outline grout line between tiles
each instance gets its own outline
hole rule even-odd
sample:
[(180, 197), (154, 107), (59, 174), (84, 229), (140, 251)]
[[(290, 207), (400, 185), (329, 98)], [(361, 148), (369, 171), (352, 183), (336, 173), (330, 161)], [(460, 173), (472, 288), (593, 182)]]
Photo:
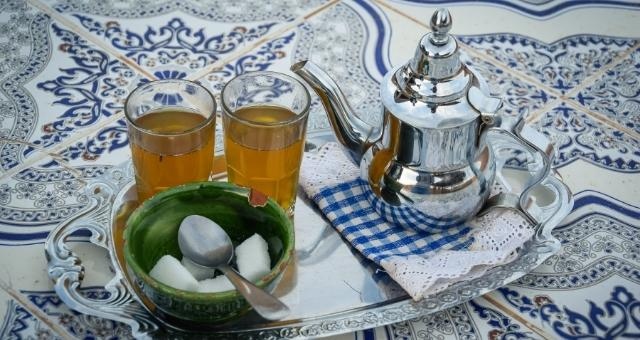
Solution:
[(484, 294), (481, 298), (488, 302), (495, 307), (505, 314), (521, 323), (540, 336), (545, 339), (552, 339), (556, 338), (549, 334), (543, 329), (532, 323), (524, 318), (518, 313), (514, 311), (510, 308), (501, 303), (488, 294)]
[(29, 313), (44, 324), (48, 326), (52, 331), (64, 339), (75, 339), (67, 330), (63, 328), (52, 318), (36, 306), (30, 301), (21, 293), (12, 288), (10, 284), (6, 282), (2, 279), (0, 279), (0, 288), (8, 294), (12, 298), (25, 308)]
[(75, 174), (77, 174), (77, 170), (71, 166), (61, 157), (59, 153), (74, 143), (95, 133), (104, 127), (122, 118), (125, 115), (120, 111), (88, 129), (80, 132), (72, 138), (71, 137), (58, 144), (52, 146), (48, 148), (42, 148), (29, 142), (19, 141), (8, 141), (10, 142), (19, 143), (35, 147), (40, 155), (29, 158), (17, 166), (8, 170), (0, 175), (0, 181), (9, 178), (22, 171), (30, 167), (43, 159), (49, 157), (55, 160), (63, 167)]
[(535, 122), (545, 115), (545, 113), (552, 109), (563, 101), (563, 98), (559, 97), (549, 102), (542, 107), (538, 109), (525, 118), (526, 123), (531, 123)]
[(565, 95), (567, 98), (571, 98), (577, 94), (581, 90), (582, 90), (588, 86), (593, 85), (597, 79), (599, 79), (602, 75), (618, 65), (634, 52), (636, 50), (640, 48), (640, 41), (638, 41), (627, 50), (620, 54), (618, 58), (614, 59), (606, 65), (600, 68), (595, 72), (593, 74), (582, 80), (580, 85), (572, 89)]
[(97, 37), (91, 34), (85, 29), (79, 26), (45, 4), (40, 2), (39, 0), (25, 0), (30, 4), (47, 14), (57, 21), (71, 29), (75, 33), (99, 47), (115, 58), (137, 71), (140, 74), (152, 80), (156, 80), (155, 76), (129, 58), (123, 55), (117, 50)]
[(323, 11), (335, 5), (341, 1), (339, 0), (332, 0), (311, 10), (307, 13), (282, 26), (282, 27), (275, 31), (265, 35), (258, 40), (234, 52), (211, 64), (199, 71), (188, 76), (187, 79), (195, 81), (204, 77), (217, 68), (223, 67), (225, 64), (238, 58), (262, 44), (270, 40), (281, 36), (286, 32), (296, 27), (303, 22)]
[(565, 102), (571, 106), (575, 109), (585, 113), (594, 119), (601, 123), (617, 130), (619, 130), (635, 138), (636, 139), (640, 140), (640, 133), (634, 131), (614, 120), (600, 113), (593, 111), (577, 102), (570, 99)]
[(97, 132), (106, 126), (119, 120), (120, 119), (124, 118), (124, 114), (121, 110), (110, 116), (104, 119), (100, 122), (84, 130), (78, 132), (74, 138), (70, 138), (60, 143), (55, 145), (48, 149), (52, 152), (57, 153), (65, 149), (76, 142), (83, 138), (85, 138)]
[(562, 96), (562, 93), (554, 88), (547, 85), (543, 83), (537, 79), (529, 75), (518, 70), (513, 69), (503, 62), (497, 59), (489, 57), (472, 47), (460, 41), (459, 42), (461, 48), (467, 53), (475, 56), (481, 59), (499, 67), (503, 71), (507, 73), (516, 78), (521, 79), (546, 91), (558, 97)]
[(374, 0), (374, 2), (394, 12), (399, 15), (404, 17), (417, 24), (426, 27), (430, 32), (430, 26), (428, 26), (423, 22), (411, 16), (406, 14), (402, 11), (383, 1), (378, 0)]

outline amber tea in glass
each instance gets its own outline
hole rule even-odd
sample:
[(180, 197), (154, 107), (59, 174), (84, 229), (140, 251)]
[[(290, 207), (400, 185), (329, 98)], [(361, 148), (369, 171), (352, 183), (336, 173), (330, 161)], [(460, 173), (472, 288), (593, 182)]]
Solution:
[(299, 173), (303, 152), (309, 104), (309, 94), (301, 83), (286, 75), (273, 72), (253, 72), (236, 77), (227, 84), (222, 92), (224, 139), (225, 154), (229, 181), (238, 185), (254, 189), (272, 198), (291, 215), (295, 205)]
[(194, 181), (208, 180), (213, 167), (215, 110), (215, 101), (209, 92), (199, 84), (183, 80), (162, 80), (145, 84), (133, 91), (127, 100), (125, 107), (125, 115), (127, 119), (138, 197), (142, 201), (167, 188)]

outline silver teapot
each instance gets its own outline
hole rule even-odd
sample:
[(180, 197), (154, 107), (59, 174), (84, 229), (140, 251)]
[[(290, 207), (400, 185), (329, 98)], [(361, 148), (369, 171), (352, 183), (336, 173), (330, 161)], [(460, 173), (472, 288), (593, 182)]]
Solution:
[(445, 220), (454, 223), (464, 221), (477, 214), (489, 196), (496, 174), (496, 150), (517, 149), (527, 158), (531, 176), (522, 190), (514, 197), (501, 196), (497, 199), (503, 203), (508, 202), (516, 208), (524, 203), (524, 195), (549, 173), (553, 148), (545, 137), (527, 126), (522, 118), (503, 117), (498, 112), (502, 105), (501, 99), (490, 96), (483, 80), (460, 60), (459, 48), (455, 37), (448, 33), (452, 25), (452, 20), (447, 9), (439, 9), (433, 15), (430, 23), (432, 31), (422, 37), (412, 59), (386, 74), (380, 88), (381, 101), (384, 106), (382, 127), (370, 126), (355, 115), (335, 81), (311, 61), (301, 61), (291, 66), (291, 70), (302, 78), (315, 90), (322, 102), (337, 139), (354, 162), (360, 165), (362, 179), (367, 181), (375, 195), (389, 207), (406, 208), (417, 211), (435, 220)]

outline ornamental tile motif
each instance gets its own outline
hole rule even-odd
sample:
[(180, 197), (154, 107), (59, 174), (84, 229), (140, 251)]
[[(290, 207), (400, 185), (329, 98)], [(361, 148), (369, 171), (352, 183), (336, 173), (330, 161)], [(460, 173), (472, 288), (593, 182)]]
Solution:
[(583, 105), (596, 112), (603, 114), (616, 121), (622, 125), (640, 134), (640, 48), (634, 51), (629, 57), (624, 59), (621, 63), (604, 73), (604, 75), (593, 84), (583, 89), (576, 95), (574, 99)]
[(39, 320), (34, 317), (24, 308), (13, 300), (10, 300), (5, 311), (4, 320), (0, 325), (0, 338), (5, 339), (24, 339), (28, 338), (43, 339), (50, 339), (54, 337), (54, 333), (52, 333), (50, 329), (43, 325)]
[(581, 35), (568, 37), (549, 44), (521, 35), (504, 33), (504, 34), (468, 36), (458, 36), (460, 41), (470, 46), (476, 50), (501, 62), (510, 68), (530, 76), (564, 94), (578, 85), (585, 79), (613, 61), (617, 57), (636, 43), (633, 39), (614, 38), (590, 35)]
[(625, 133), (603, 125), (584, 113), (563, 103), (548, 112), (533, 125), (540, 131), (549, 137), (556, 144), (557, 152), (554, 165), (560, 167), (580, 159), (606, 169), (622, 172), (630, 172), (635, 173), (640, 171), (640, 141), (632, 136)]
[(483, 79), (487, 82), (492, 95), (500, 97), (503, 101), (502, 113), (511, 116), (515, 116), (522, 115), (526, 116), (539, 110), (547, 103), (556, 99), (554, 95), (546, 91), (517, 78), (506, 72), (501, 68), (477, 57), (469, 56), (463, 54), (463, 61), (474, 70), (478, 72)]
[(446, 338), (469, 339), (478, 339), (481, 337), (474, 325), (474, 323), (466, 304), (455, 306), (443, 311), (430, 314), (411, 320), (393, 324), (386, 327), (390, 335), (388, 340), (401, 340), (413, 335), (417, 339), (442, 339)]
[[(296, 44), (296, 48), (290, 63), (308, 58), (321, 67), (336, 81), (347, 98), (356, 115), (368, 123), (375, 125), (381, 124), (382, 118), (382, 106), (379, 96), (379, 84), (387, 70), (390, 69), (388, 58), (381, 50), (372, 51), (368, 54), (363, 54), (367, 46), (376, 45), (376, 41), (382, 40), (382, 44), (388, 45), (389, 36), (377, 31), (366, 25), (365, 18), (372, 20), (379, 25), (385, 24), (382, 15), (371, 8), (363, 7), (358, 8), (343, 4), (338, 4), (322, 14), (299, 26), (298, 31), (300, 36)], [(329, 129), (330, 125), (321, 104), (317, 97), (313, 95), (314, 99), (311, 106), (308, 127), (309, 131)]]
[(523, 327), (510, 317), (499, 311), (481, 304), (474, 300), (473, 300), (468, 303), (474, 313), (482, 320), (492, 328), (485, 336), (490, 339), (537, 339), (536, 335), (532, 332)]
[(25, 2), (20, 0), (3, 2), (0, 6), (0, 137), (0, 168), (5, 171), (18, 165), (25, 159), (23, 153), (25, 146), (24, 142), (28, 141), (34, 132), (34, 127), (39, 120), (38, 109), (33, 96), (24, 86), (28, 82), (45, 68), (50, 59), (51, 40), (48, 33), (50, 22), (49, 16), (36, 10)]
[[(40, 147), (50, 147), (77, 133), (79, 129), (86, 128), (122, 111), (128, 93), (143, 82), (147, 81), (117, 59), (98, 49), (73, 32), (55, 23), (51, 25), (52, 32), (58, 39), (57, 49), (74, 61), (74, 66), (59, 68), (60, 75), (52, 79), (42, 80), (37, 83), (37, 89), (50, 94), (56, 98), (52, 107), (56, 112), (61, 112), (53, 121), (45, 122), (41, 128), (43, 134), (32, 143)], [(31, 152), (33, 148), (26, 148), (25, 153)]]
[[(29, 301), (56, 321), (72, 335), (78, 338), (121, 339), (132, 339), (130, 328), (123, 324), (109, 320), (81, 314), (70, 309), (62, 302), (54, 291), (43, 292), (23, 291)], [(26, 309), (22, 306), (11, 300), (5, 312), (4, 324), (0, 324), (0, 339), (25, 339), (29, 338), (46, 339), (54, 338), (54, 334)], [(94, 299), (106, 298), (104, 290), (92, 288), (82, 289), (87, 297)]]
[(154, 18), (148, 20), (146, 26), (140, 26), (133, 22), (116, 19), (95, 19), (86, 15), (73, 14), (72, 18), (77, 20), (88, 31), (102, 38), (110, 45), (127, 57), (146, 69), (151, 70), (154, 76), (159, 79), (174, 78), (185, 78), (188, 74), (198, 71), (219, 60), (227, 55), (260, 39), (274, 29), (276, 22), (255, 23), (246, 25), (230, 24), (219, 24), (197, 19), (188, 20), (183, 18), (173, 17)]
[(62, 167), (50, 160), (44, 160), (51, 163), (48, 168), (32, 168), (26, 169), (13, 176), (10, 180), (5, 180), (0, 186), (0, 198), (2, 202), (0, 206), (0, 245), (22, 245), (40, 243), (44, 242), (50, 231), (59, 223), (82, 210), (88, 202), (83, 193), (84, 186), (87, 179), (98, 177), (104, 174), (111, 165), (88, 165), (76, 166), (71, 170)]
[(602, 339), (637, 338), (640, 334), (640, 324), (637, 313), (640, 306), (640, 302), (634, 294), (634, 292), (623, 286), (614, 286), (606, 301), (594, 301), (590, 299), (582, 303), (584, 308), (580, 310), (557, 304), (551, 296), (542, 294), (532, 296), (524, 295), (507, 287), (499, 288), (498, 291), (508, 303), (522, 314), (527, 315), (531, 318), (542, 323), (546, 329), (551, 329), (559, 339)]
[(609, 279), (613, 276), (624, 278), (627, 282), (640, 283), (640, 228), (636, 222), (640, 219), (640, 209), (623, 203), (605, 195), (595, 192), (587, 191), (576, 195), (574, 210), (567, 218), (568, 223), (560, 226), (552, 232), (562, 243), (562, 251), (549, 257), (545, 263), (510, 285), (514, 287), (535, 288), (544, 287), (548, 290), (572, 290), (590, 287)]

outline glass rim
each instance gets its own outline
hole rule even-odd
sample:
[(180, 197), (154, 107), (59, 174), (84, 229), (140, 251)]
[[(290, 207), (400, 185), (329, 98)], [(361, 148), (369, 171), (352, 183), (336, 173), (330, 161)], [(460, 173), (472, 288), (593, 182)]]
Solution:
[[(223, 115), (243, 123), (247, 125), (266, 128), (269, 127), (281, 127), (296, 123), (307, 118), (311, 104), (311, 98), (309, 92), (302, 82), (291, 76), (280, 72), (270, 71), (252, 71), (236, 76), (224, 85), (220, 95), (220, 99), (222, 106), (222, 111)], [(300, 114), (295, 113), (295, 117), (287, 120), (275, 122), (257, 122), (252, 120), (248, 120), (235, 115), (236, 110), (231, 110), (228, 106), (224, 95), (227, 88), (231, 83), (243, 80), (245, 78), (258, 76), (261, 75), (267, 75), (283, 79), (299, 86), (303, 91), (306, 102), (302, 111)], [(269, 102), (262, 102), (244, 106), (242, 107), (267, 106), (281, 107), (290, 111), (295, 112), (288, 107), (277, 105), (273, 105)]]
[[(201, 84), (187, 79), (159, 79), (157, 80), (153, 80), (139, 86), (129, 93), (124, 104), (124, 113), (126, 121), (138, 130), (150, 135), (159, 136), (177, 136), (186, 135), (200, 130), (208, 126), (215, 119), (217, 108), (217, 104), (214, 96), (208, 89)], [(167, 132), (159, 133), (140, 126), (130, 116), (127, 109), (130, 99), (142, 88), (147, 85), (152, 85), (161, 84), (164, 83), (183, 83), (193, 85), (205, 91), (205, 92), (211, 100), (212, 106), (212, 112), (201, 122), (193, 127), (181, 132)], [(178, 109), (182, 107), (178, 106), (166, 106), (163, 108), (174, 108)]]

